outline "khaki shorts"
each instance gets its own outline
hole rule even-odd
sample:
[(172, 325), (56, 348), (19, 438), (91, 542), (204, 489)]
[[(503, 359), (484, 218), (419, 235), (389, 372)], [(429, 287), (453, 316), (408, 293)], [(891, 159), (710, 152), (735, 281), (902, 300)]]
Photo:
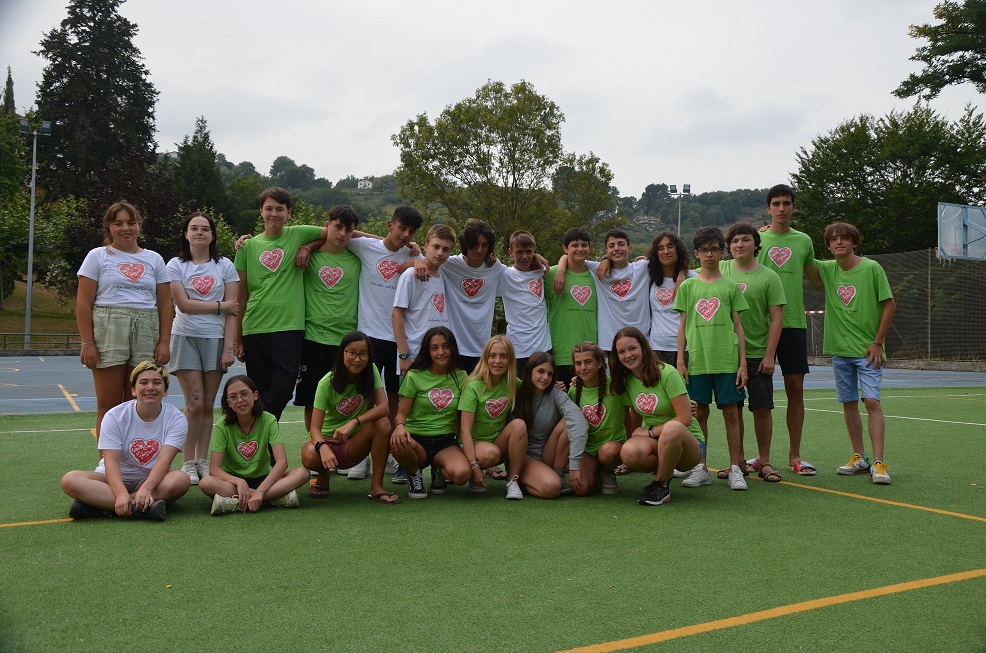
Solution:
[(97, 367), (104, 368), (127, 364), (133, 367), (146, 360), (153, 360), (155, 348), (159, 338), (159, 317), (156, 309), (139, 309), (123, 307), (95, 306), (93, 310), (93, 324), (96, 346), (100, 356), (100, 362)]

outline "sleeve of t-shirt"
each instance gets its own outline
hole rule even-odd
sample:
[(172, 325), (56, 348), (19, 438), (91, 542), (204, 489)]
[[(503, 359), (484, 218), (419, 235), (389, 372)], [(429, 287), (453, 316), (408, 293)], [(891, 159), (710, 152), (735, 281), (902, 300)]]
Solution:
[(376, 365), (372, 365), (374, 379), (373, 384), (374, 390), (378, 389), (382, 389), (385, 387), (379, 373), (379, 370)]
[(274, 415), (265, 411), (261, 417), (266, 432), (268, 437), (268, 444), (271, 445), (280, 444), (282, 441), (278, 423)]
[(586, 268), (594, 274), (600, 265), (600, 261), (586, 260), (585, 263)]
[(478, 393), (479, 387), (482, 382), (477, 379), (468, 383), (462, 393), (459, 403), (459, 411), (466, 412), (475, 413), (478, 403)]
[(415, 283), (414, 271), (412, 267), (402, 273), (398, 281), (394, 299), (394, 307), (408, 308), (411, 302), (413, 291), (413, 283)]
[(806, 235), (805, 242), (806, 254), (804, 263), (804, 267), (808, 267), (817, 263), (814, 256), (814, 247), (810, 237)]
[(666, 365), (661, 368), (661, 377), (660, 384), (669, 398), (673, 399), (687, 393), (683, 378), (671, 365)]
[(247, 261), (248, 255), (246, 251), (248, 248), (249, 241), (246, 241), (236, 252), (234, 258), (234, 266), (235, 270), (245, 272), (247, 271)]
[(187, 434), (188, 426), (186, 416), (180, 411), (175, 409), (172, 414), (166, 427), (166, 431), (162, 437), (163, 444), (172, 446), (179, 450), (183, 449)]
[(227, 258), (223, 257), (220, 260), (220, 264), (223, 276), (223, 283), (229, 283), (238, 282), (239, 278), (233, 263)]
[(767, 287), (767, 306), (781, 306), (786, 305), (786, 298), (783, 287), (779, 277), (775, 274), (770, 277), (770, 280)]
[(99, 269), (100, 247), (90, 251), (86, 256), (77, 274), (78, 277), (84, 277), (95, 280), (99, 279)]
[(177, 257), (173, 257), (167, 264), (167, 269), (170, 277), (170, 281), (182, 281), (181, 268), (181, 260)]
[(153, 262), (155, 277), (155, 284), (159, 285), (162, 284), (170, 284), (171, 276), (163, 259), (159, 254), (154, 253)]
[(209, 450), (212, 454), (216, 452), (224, 453), (226, 448), (227, 438), (227, 428), (232, 425), (227, 425), (223, 422), (219, 422), (214, 425)]
[(416, 370), (410, 370), (404, 377), (399, 390), (399, 395), (403, 397), (407, 397), (411, 398), (415, 397), (417, 390), (416, 383), (416, 379), (418, 375)]
[(329, 408), (329, 397), (331, 388), (332, 372), (329, 372), (318, 382), (312, 407), (328, 412)]
[(567, 433), (570, 445), (570, 452), (569, 469), (574, 470), (579, 470), (588, 435), (588, 426), (583, 413), (568, 396), (562, 392), (556, 391), (551, 393), (557, 408), (566, 421)]
[(687, 297), (690, 286), (689, 279), (685, 279), (680, 285), (678, 291), (675, 295), (674, 302), (672, 307), (675, 312), (687, 312), (689, 301)]
[(105, 450), (122, 451), (122, 445), (124, 438), (123, 427), (116, 414), (107, 413), (102, 420), (100, 427), (100, 433), (98, 447), (99, 450)]
[(310, 225), (297, 225), (292, 228), (298, 230), (297, 232), (300, 236), (300, 244), (305, 244), (320, 238), (322, 233), (322, 227)]
[(881, 302), (894, 298), (890, 287), (888, 278), (884, 269), (876, 262), (874, 266), (875, 287), (877, 292), (877, 300)]

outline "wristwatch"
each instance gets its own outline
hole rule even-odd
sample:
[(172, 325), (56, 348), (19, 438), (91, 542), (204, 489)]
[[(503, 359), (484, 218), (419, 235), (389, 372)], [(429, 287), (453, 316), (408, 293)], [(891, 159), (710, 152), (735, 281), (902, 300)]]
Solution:
[(315, 443), (314, 448), (316, 452), (318, 452), (321, 446), (328, 444), (324, 441), (325, 440), (318, 441), (320, 442)]
[(405, 360), (409, 358), (411, 353), (407, 352), (400, 352), (398, 356), (399, 360)]

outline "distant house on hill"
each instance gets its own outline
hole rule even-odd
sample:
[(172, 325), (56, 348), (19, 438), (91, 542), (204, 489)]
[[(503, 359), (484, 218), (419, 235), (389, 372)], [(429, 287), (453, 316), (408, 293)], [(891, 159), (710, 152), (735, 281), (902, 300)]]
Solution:
[(373, 183), (370, 178), (362, 178), (357, 183), (357, 188), (360, 190), (365, 190), (372, 189)]
[(656, 231), (661, 229), (662, 223), (659, 217), (655, 216), (640, 216), (635, 219), (637, 223), (643, 226)]

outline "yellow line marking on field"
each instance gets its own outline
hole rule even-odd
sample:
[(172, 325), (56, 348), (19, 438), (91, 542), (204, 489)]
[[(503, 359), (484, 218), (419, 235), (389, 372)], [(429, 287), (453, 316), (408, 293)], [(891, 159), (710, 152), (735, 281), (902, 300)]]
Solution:
[(72, 394), (67, 391), (63, 385), (59, 384), (58, 383), (58, 387), (61, 391), (67, 400), (76, 412), (81, 412), (79, 407), (73, 399), (73, 397), (78, 396), (77, 394)]
[(788, 481), (780, 481), (780, 484), (799, 488), (812, 490), (857, 499), (865, 500), (890, 505), (929, 512), (949, 516), (978, 521), (986, 523), (986, 517), (971, 515), (934, 508), (900, 502), (874, 497), (850, 493), (821, 487), (817, 487)]
[[(914, 417), (894, 415), (884, 413), (885, 418), (890, 419), (898, 419), (916, 421), (932, 422), (937, 423), (958, 425), (979, 426), (986, 426), (984, 423), (966, 422)], [(817, 409), (809, 408), (804, 408), (808, 412), (817, 412), (837, 414), (842, 415), (844, 411), (838, 410)], [(869, 416), (865, 411), (860, 411), (861, 416)]]
[(641, 647), (684, 637), (726, 629), (831, 606), (941, 585), (979, 578), (986, 576), (986, 569), (974, 570), (930, 578), (917, 580), (866, 590), (811, 600), (699, 624), (666, 630), (641, 636), (565, 650), (558, 653), (605, 653)]
[(43, 357), (39, 357), (39, 361), (41, 362), (45, 362), (44, 358)]
[(9, 523), (0, 523), (0, 528), (15, 527), (24, 526), (41, 525), (70, 522), (75, 521), (71, 518), (63, 518), (57, 519), (23, 522)]

